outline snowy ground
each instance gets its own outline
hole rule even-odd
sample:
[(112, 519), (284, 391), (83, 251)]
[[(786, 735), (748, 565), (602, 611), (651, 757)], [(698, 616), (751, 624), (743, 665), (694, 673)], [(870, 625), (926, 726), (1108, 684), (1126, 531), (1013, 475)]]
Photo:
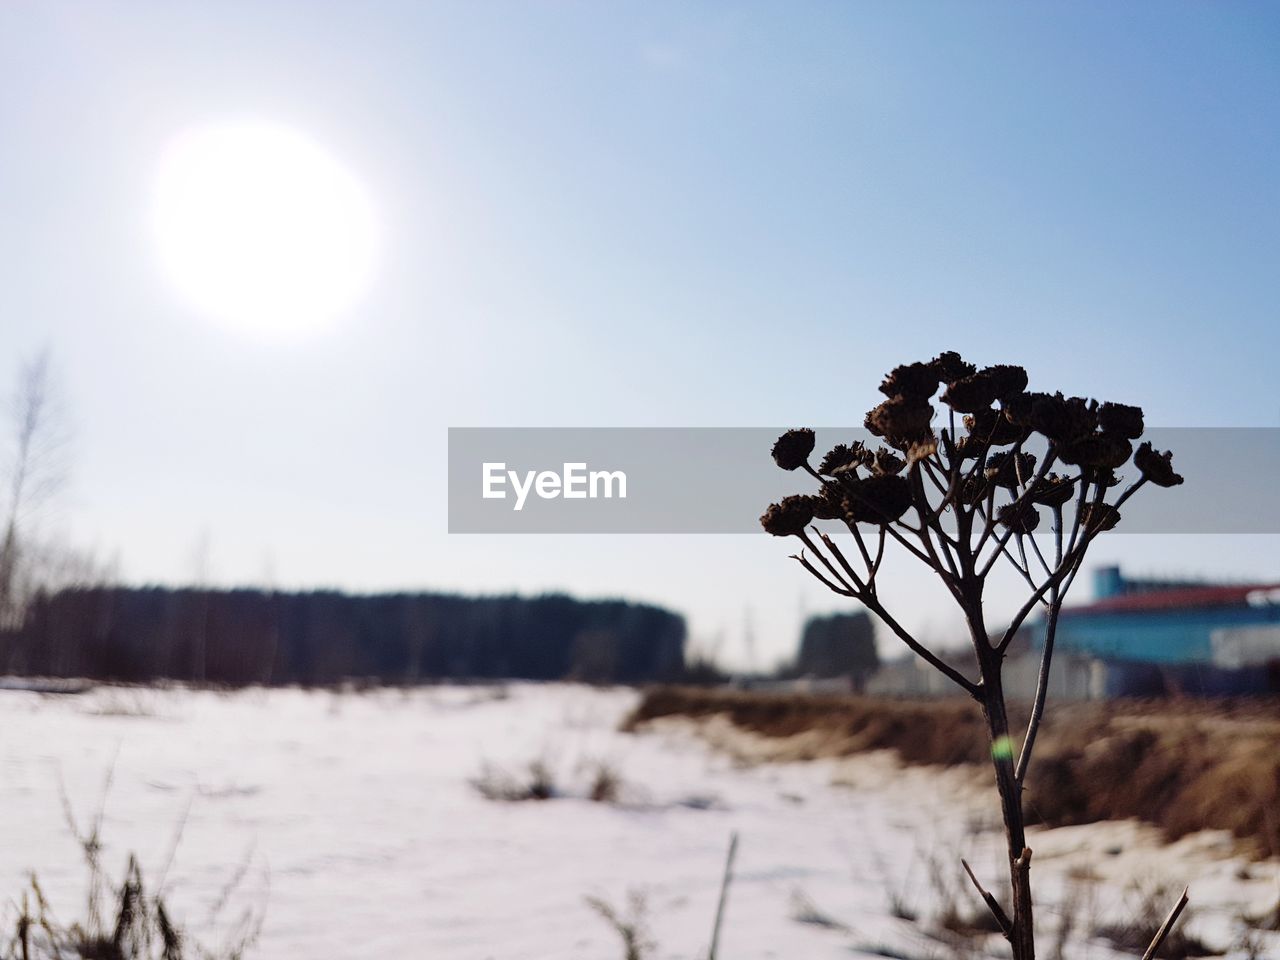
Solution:
[[(60, 799), (60, 780), (79, 820), (93, 816), (109, 769), (103, 837), (113, 876), (135, 850), (150, 878), (161, 875), (179, 825), (182, 833), (166, 879), (175, 911), (213, 943), (243, 907), (266, 904), (266, 920), (255, 956), (285, 960), (366, 958), (619, 958), (618, 938), (584, 900), (590, 894), (624, 908), (630, 891), (644, 894), (657, 958), (705, 957), (729, 834), (742, 838), (719, 952), (722, 958), (850, 958), (884, 952), (916, 958), (954, 956), (955, 950), (923, 933), (951, 889), (963, 912), (974, 907), (970, 891), (959, 885), (958, 858), (964, 855), (991, 886), (998, 884), (1000, 844), (984, 793), (966, 771), (901, 770), (883, 754), (837, 762), (743, 765), (675, 723), (635, 736), (616, 732), (635, 694), (575, 687), (514, 685), (501, 694), (480, 687), (342, 694), (288, 690), (230, 694), (109, 688), (63, 697), (0, 690), (0, 893), (9, 901), (33, 868), (62, 920), (81, 915), (85, 878)], [(1067, 877), (1087, 863), (1092, 879), (1075, 883), (1077, 930), (1125, 912), (1134, 883), (1191, 884), (1195, 927), (1212, 944), (1226, 947), (1238, 932), (1233, 914), (1275, 904), (1277, 865), (1244, 865), (1221, 836), (1206, 833), (1162, 849), (1148, 831), (1131, 824), (1104, 824), (1037, 833), (1032, 839), (1039, 909), (1048, 942)], [(485, 763), (515, 771), (541, 757), (570, 796), (539, 804), (484, 801), (470, 783)], [(582, 798), (596, 760), (614, 765), (626, 783), (622, 804), (601, 804)], [(209, 911), (244, 862), (249, 864), (230, 904), (209, 924)], [(1067, 956), (1103, 960), (1115, 954), (1097, 941), (1075, 943)], [(890, 916), (894, 900), (921, 916), (917, 925)]]

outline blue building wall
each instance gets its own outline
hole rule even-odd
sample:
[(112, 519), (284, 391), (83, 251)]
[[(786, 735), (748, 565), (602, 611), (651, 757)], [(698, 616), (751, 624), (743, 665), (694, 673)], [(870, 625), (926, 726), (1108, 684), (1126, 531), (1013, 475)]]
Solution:
[[(1210, 661), (1212, 655), (1211, 633), (1220, 628), (1280, 623), (1280, 607), (1268, 605), (1199, 609), (1134, 611), (1130, 612), (1072, 614), (1064, 612), (1057, 629), (1056, 649), (1111, 659), (1167, 664)], [(1037, 624), (1036, 637), (1037, 645), (1043, 645), (1044, 625), (1042, 621)]]

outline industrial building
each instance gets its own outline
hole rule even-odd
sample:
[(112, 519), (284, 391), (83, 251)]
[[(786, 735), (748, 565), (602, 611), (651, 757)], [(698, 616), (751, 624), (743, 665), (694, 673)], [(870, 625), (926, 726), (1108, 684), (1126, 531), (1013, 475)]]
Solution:
[[(1220, 696), (1280, 693), (1280, 583), (1215, 583), (1202, 580), (1175, 580), (1126, 577), (1118, 566), (1106, 566), (1094, 571), (1092, 601), (1064, 607), (1058, 621), (1050, 694), (1053, 699), (1099, 699), (1108, 697), (1177, 695)], [(946, 679), (916, 657), (889, 663), (867, 684), (868, 693), (900, 696), (943, 695), (955, 692)], [(1006, 691), (1015, 699), (1033, 696), (1046, 627), (1043, 617), (1024, 626), (1005, 666)], [(961, 670), (972, 674), (972, 652), (959, 649), (946, 653), (946, 659)]]
[[(1095, 570), (1093, 602), (1063, 608), (1058, 624), (1055, 650), (1078, 674), (1080, 661), (1087, 662), (1089, 690), (1076, 695), (1107, 696), (1182, 693), (1206, 695), (1254, 694), (1280, 691), (1280, 583), (1213, 583), (1200, 580), (1163, 580), (1126, 577), (1118, 566), (1108, 566)], [(1045, 626), (1042, 620), (1032, 624), (1029, 633), (1033, 653), (1042, 649)]]

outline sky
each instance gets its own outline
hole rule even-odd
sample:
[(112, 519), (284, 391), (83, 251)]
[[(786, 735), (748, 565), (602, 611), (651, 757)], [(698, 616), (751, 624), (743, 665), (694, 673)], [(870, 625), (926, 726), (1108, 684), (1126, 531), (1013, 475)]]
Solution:
[[(127, 582), (250, 582), (372, 590), (411, 588), (624, 595), (668, 604), (688, 614), (694, 642), (743, 663), (749, 621), (760, 662), (786, 654), (804, 613), (840, 608), (785, 557), (791, 550), (764, 536), (450, 536), (446, 531), (446, 430), (451, 426), (734, 426), (859, 424), (889, 367), (956, 348), (978, 363), (1022, 362), (1038, 387), (1143, 404), (1151, 426), (1277, 426), (1276, 357), (1280, 339), (1280, 9), (1264, 3), (391, 3), (49, 3), (0, 5), (0, 389), (9, 386), (21, 360), (49, 348), (73, 435), (67, 490), (41, 517), (43, 528), (118, 560)], [(299, 336), (263, 336), (207, 316), (175, 292), (153, 224), (157, 181), (164, 152), (189, 128), (244, 121), (280, 125), (318, 145), (363, 185), (376, 226), (377, 252), (367, 290), (338, 315)], [(1094, 556), (1144, 572), (1280, 579), (1280, 541), (1265, 537), (1108, 536)], [(944, 643), (958, 620), (904, 555), (888, 590), (910, 626)], [(1012, 578), (993, 590), (995, 615), (1016, 593)]]

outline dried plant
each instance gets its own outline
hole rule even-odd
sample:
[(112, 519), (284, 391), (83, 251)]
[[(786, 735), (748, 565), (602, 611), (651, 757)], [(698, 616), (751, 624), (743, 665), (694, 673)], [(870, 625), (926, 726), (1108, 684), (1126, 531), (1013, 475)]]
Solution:
[(214, 950), (200, 943), (174, 921), (166, 901), (159, 889), (147, 890), (137, 858), (130, 855), (121, 886), (109, 889), (111, 915), (95, 914), (103, 902), (92, 902), (84, 921), (62, 924), (54, 918), (36, 875), (31, 873), (27, 888), (22, 891), (12, 935), (7, 944), (0, 940), (0, 960), (211, 960), (241, 960), (258, 938), (264, 911), (249, 906), (230, 929), (227, 941)]
[[(189, 803), (175, 826), (163, 866), (151, 887), (144, 885), (143, 870), (135, 855), (129, 854), (120, 886), (111, 883), (104, 865), (102, 827), (115, 769), (114, 758), (108, 767), (96, 813), (82, 821), (77, 818), (64, 785), (59, 781), (60, 797), (68, 829), (79, 845), (88, 874), (84, 915), (80, 920), (62, 924), (54, 917), (34, 871), (18, 899), (12, 937), (6, 945), (0, 936), (0, 960), (240, 960), (258, 940), (265, 914), (265, 904), (245, 905), (234, 921), (223, 926), (222, 943), (212, 948), (199, 941), (175, 921), (166, 899), (167, 878), (183, 834), (190, 809)], [(211, 907), (205, 925), (214, 926), (249, 871), (253, 848), (249, 849)]]
[[(798, 538), (805, 548), (794, 559), (836, 594), (860, 601), (908, 647), (978, 703), (985, 719), (1007, 842), (1011, 910), (1007, 914), (993, 895), (980, 890), (1018, 960), (1035, 957), (1030, 875), (1031, 850), (1026, 847), (1022, 793), (1044, 709), (1058, 617), (1064, 599), (1095, 537), (1119, 523), (1121, 506), (1142, 487), (1180, 485), (1169, 454), (1155, 451), (1149, 442), (1133, 448), (1145, 429), (1140, 407), (1027, 391), (1028, 377), (1023, 367), (996, 364), (980, 370), (951, 351), (928, 361), (899, 366), (879, 387), (886, 398), (866, 415), (865, 428), (885, 443), (876, 449), (861, 442), (837, 445), (813, 467), (814, 431), (807, 429), (788, 430), (773, 446), (773, 459), (782, 470), (807, 472), (820, 485), (816, 494), (790, 496), (770, 506), (760, 520), (767, 533)], [(975, 655), (976, 677), (971, 678), (924, 645), (888, 611), (878, 591), (878, 579), (889, 540), (934, 571), (963, 612)], [(1038, 607), (1044, 614), (1044, 643), (1029, 723), (1018, 750), (1010, 733), (1001, 669), (1012, 640)], [(994, 634), (988, 630), (982, 605), (987, 577), (1002, 557), (1022, 575), (1030, 595), (1005, 628)], [(843, 549), (815, 521), (843, 523), (854, 545)], [(937, 430), (933, 399), (940, 387), (946, 422)], [(1037, 536), (1044, 510), (1050, 515), (1050, 534), (1044, 548)], [(1131, 464), (1138, 476), (1122, 490), (1118, 471)]]
[(521, 776), (515, 776), (500, 768), (487, 763), (483, 765), (481, 773), (470, 781), (479, 794), (487, 800), (510, 802), (549, 800), (557, 796), (559, 792), (549, 765), (545, 760), (537, 759), (528, 764)]
[(790, 918), (797, 923), (844, 933), (852, 933), (852, 928), (819, 907), (802, 888), (797, 887), (792, 892), (790, 900)]
[(643, 960), (652, 954), (656, 947), (648, 932), (648, 904), (644, 893), (638, 890), (630, 890), (627, 899), (627, 909), (624, 914), (602, 898), (589, 896), (585, 898), (586, 904), (609, 925), (620, 938), (625, 960)]
[[(1103, 924), (1092, 930), (1093, 934), (1106, 940), (1122, 951), (1141, 952), (1167, 921), (1165, 917), (1165, 907), (1174, 892), (1168, 885), (1158, 881), (1134, 881), (1127, 890), (1129, 919), (1123, 922)], [(1183, 960), (1187, 958), (1217, 955), (1222, 952), (1207, 945), (1196, 937), (1186, 933), (1184, 929), (1167, 932), (1160, 955), (1167, 960)]]
[(606, 760), (596, 760), (589, 765), (590, 778), (587, 790), (587, 797), (594, 802), (611, 804), (620, 802), (623, 794), (624, 782), (620, 772), (616, 766)]

